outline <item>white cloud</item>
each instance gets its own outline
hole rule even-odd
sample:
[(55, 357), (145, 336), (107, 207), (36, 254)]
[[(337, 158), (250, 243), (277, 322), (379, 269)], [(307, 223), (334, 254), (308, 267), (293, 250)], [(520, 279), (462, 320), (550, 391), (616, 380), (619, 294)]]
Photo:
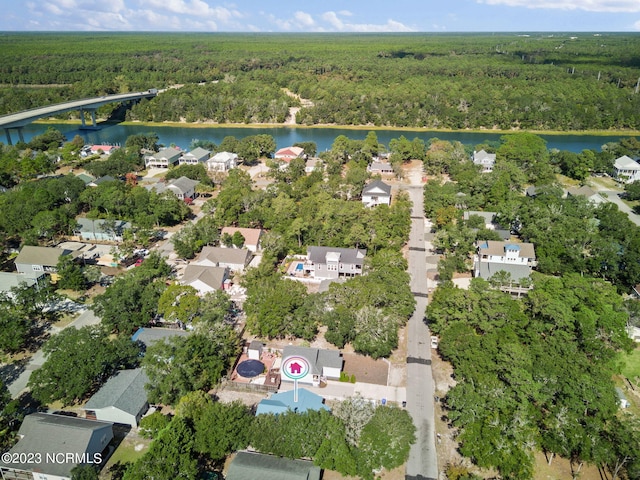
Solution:
[(307, 27), (313, 27), (315, 24), (315, 22), (310, 14), (301, 11), (297, 11), (294, 15), (295, 20), (301, 25)]
[(332, 11), (322, 14), (321, 18), (330, 24), (332, 30), (340, 32), (406, 32), (415, 31), (414, 29), (392, 19), (387, 20), (386, 24), (366, 24), (346, 23), (340, 19), (337, 13)]
[(640, 31), (640, 20), (636, 21), (633, 25), (633, 29), (637, 31)]
[(575, 10), (581, 10), (593, 12), (606, 12), (610, 13), (633, 12), (640, 12), (640, 1), (636, 0), (477, 0), (478, 3), (490, 5), (503, 5), (513, 7), (539, 8), (548, 9)]
[(158, 11), (166, 11), (180, 15), (187, 15), (202, 18), (210, 18), (225, 23), (230, 22), (235, 18), (240, 18), (243, 16), (238, 10), (217, 6), (211, 6), (206, 2), (202, 0), (141, 0), (142, 7), (152, 8)]

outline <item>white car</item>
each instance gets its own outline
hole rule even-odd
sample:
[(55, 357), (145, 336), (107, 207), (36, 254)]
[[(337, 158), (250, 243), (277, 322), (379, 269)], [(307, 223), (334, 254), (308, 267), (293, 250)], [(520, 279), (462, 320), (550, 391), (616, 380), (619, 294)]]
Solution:
[(438, 345), (438, 337), (436, 336), (431, 336), (431, 348), (436, 349), (437, 349)]

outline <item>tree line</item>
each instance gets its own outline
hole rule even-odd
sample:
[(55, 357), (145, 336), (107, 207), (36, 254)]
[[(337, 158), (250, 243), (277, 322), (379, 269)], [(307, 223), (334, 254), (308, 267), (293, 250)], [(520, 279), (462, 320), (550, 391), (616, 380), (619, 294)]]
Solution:
[[(259, 39), (240, 35), (126, 33), (21, 35), (8, 34), (0, 40), (0, 115), (72, 99), (183, 85), (137, 105), (129, 113), (130, 120), (199, 122), (282, 123), (297, 100), (283, 92), (283, 88), (313, 102), (297, 113), (298, 124), (370, 125), (427, 128), (480, 128), (560, 130), (613, 129), (636, 129), (638, 124), (638, 61), (629, 53), (639, 46), (637, 36), (605, 33), (601, 36), (577, 35), (467, 35), (407, 34), (363, 35), (258, 35)], [(100, 108), (101, 115), (111, 115), (114, 105)]]

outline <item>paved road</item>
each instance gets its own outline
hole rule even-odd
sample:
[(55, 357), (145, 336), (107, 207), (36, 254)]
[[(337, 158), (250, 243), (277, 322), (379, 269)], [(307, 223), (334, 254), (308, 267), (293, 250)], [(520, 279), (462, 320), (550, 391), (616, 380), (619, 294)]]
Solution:
[(621, 200), (619, 196), (619, 192), (613, 191), (599, 191), (598, 193), (604, 197), (609, 201), (616, 204), (618, 206), (619, 210), (627, 214), (630, 220), (636, 225), (640, 226), (640, 216), (633, 212), (631, 208)]
[[(45, 361), (45, 357), (41, 349), (36, 351), (24, 368), (19, 374), (7, 382), (7, 388), (12, 398), (16, 398), (20, 396), (23, 391), (27, 388), (27, 384), (31, 374), (35, 370), (39, 369)], [(65, 328), (71, 327), (80, 328), (90, 325), (95, 325), (99, 324), (101, 320), (91, 310), (85, 309), (74, 321), (68, 324)], [(63, 328), (52, 327), (50, 330), (51, 335), (59, 333)]]
[(421, 185), (407, 187), (413, 203), (412, 218), (412, 227), (410, 236), (408, 261), (411, 278), (411, 288), (416, 300), (416, 309), (408, 324), (407, 361), (407, 383), (406, 387), (407, 407), (417, 429), (416, 433), (417, 441), (411, 448), (405, 475), (407, 480), (438, 479), (438, 469), (435, 443), (434, 410), (434, 384), (431, 367), (430, 333), (424, 322), (428, 288), (426, 255), (428, 254), (425, 241), (425, 221), (423, 211), (423, 191)]

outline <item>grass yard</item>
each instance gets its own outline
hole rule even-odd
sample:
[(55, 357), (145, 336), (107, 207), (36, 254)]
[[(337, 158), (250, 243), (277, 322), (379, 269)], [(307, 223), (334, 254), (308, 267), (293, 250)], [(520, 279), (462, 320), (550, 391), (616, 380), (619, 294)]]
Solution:
[(631, 354), (624, 356), (624, 365), (622, 369), (622, 374), (631, 381), (635, 385), (640, 385), (640, 348), (636, 348)]

